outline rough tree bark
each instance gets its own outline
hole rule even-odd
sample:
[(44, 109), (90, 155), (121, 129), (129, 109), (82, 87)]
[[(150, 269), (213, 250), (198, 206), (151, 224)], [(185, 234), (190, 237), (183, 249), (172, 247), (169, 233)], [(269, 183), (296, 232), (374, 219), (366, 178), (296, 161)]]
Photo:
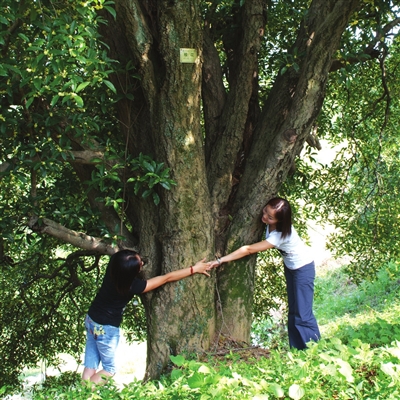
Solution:
[[(147, 2), (121, 0), (116, 2), (117, 20), (109, 23), (105, 37), (111, 37), (112, 55), (123, 62), (130, 59), (134, 61), (135, 71), (141, 76), (140, 85), (133, 93), (137, 103), (121, 103), (119, 118), (124, 132), (128, 138), (129, 151), (136, 156), (140, 152), (151, 155), (171, 169), (171, 176), (177, 183), (173, 190), (160, 192), (161, 202), (157, 208), (149, 201), (130, 199), (132, 205), (126, 212), (139, 238), (139, 251), (150, 259), (150, 276), (191, 265), (196, 261), (209, 256), (213, 246), (213, 225), (211, 215), (200, 121), (202, 28), (198, 2)], [(186, 350), (207, 349), (213, 339), (215, 320), (215, 312), (213, 308), (213, 279), (197, 276), (165, 286), (143, 297), (148, 323), (148, 355), (147, 378), (158, 376), (169, 360), (169, 355)], [(180, 63), (180, 48), (196, 48), (200, 54), (196, 63)], [(121, 79), (115, 83), (126, 81)]]

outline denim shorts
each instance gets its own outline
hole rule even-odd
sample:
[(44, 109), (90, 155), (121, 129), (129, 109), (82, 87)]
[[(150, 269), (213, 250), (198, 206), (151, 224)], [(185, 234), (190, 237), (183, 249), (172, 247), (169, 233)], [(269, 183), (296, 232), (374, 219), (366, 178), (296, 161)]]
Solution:
[(85, 321), (85, 326), (87, 334), (84, 365), (87, 368), (93, 369), (97, 370), (101, 361), (103, 370), (113, 375), (116, 373), (115, 358), (116, 350), (118, 345), (120, 334), (120, 329), (121, 328), (109, 325), (102, 325), (95, 322), (86, 314)]

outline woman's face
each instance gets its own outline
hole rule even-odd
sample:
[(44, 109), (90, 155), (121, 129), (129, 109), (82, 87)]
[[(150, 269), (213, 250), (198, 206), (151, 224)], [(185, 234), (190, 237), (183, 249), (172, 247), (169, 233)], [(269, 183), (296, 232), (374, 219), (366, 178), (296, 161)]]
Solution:
[(138, 254), (139, 264), (140, 266), (139, 271), (140, 273), (143, 269), (143, 267), (146, 263), (145, 259), (144, 261)]
[(262, 221), (264, 224), (271, 225), (276, 225), (278, 222), (277, 218), (275, 217), (276, 211), (271, 208), (271, 206), (267, 205), (263, 210)]

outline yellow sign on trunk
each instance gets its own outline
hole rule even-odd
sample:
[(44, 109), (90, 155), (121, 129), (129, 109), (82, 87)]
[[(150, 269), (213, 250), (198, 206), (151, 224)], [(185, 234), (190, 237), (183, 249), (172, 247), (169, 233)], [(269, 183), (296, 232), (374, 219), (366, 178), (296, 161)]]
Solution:
[(180, 62), (183, 63), (195, 63), (197, 58), (197, 50), (192, 48), (180, 48)]

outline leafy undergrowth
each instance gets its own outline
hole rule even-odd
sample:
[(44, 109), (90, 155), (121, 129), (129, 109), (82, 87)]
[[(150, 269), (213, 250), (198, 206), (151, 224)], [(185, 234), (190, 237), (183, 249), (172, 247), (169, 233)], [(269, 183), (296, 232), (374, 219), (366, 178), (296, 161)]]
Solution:
[(354, 284), (347, 274), (343, 272), (344, 268), (337, 269), (329, 273), (324, 277), (316, 278), (316, 299), (314, 308), (323, 336), (340, 338), (346, 344), (357, 338), (375, 347), (390, 345), (394, 339), (400, 340), (400, 263), (389, 263), (377, 273), (377, 278), (374, 282), (364, 281), (358, 286)]
[(400, 303), (398, 264), (390, 264), (380, 271), (374, 283), (366, 282), (356, 287), (340, 268), (317, 279), (315, 311), (324, 338), (317, 343), (312, 343), (306, 351), (288, 350), (283, 321), (265, 321), (254, 329), (258, 343), (264, 347), (252, 346), (236, 342), (222, 336), (208, 354), (193, 356), (171, 356), (171, 371), (159, 380), (143, 383), (137, 380), (120, 389), (111, 381), (100, 387), (93, 388), (81, 383), (80, 376), (70, 373), (47, 379), (43, 385), (34, 389), (28, 396), (34, 399), (150, 399), (200, 399), (250, 399), (254, 400), (269, 399), (353, 399), (396, 400), (400, 398), (400, 329), (399, 325)]
[(145, 384), (136, 380), (120, 390), (111, 382), (94, 389), (81, 383), (79, 376), (64, 374), (49, 381), (39, 390), (35, 391), (32, 396), (35, 399), (115, 399), (119, 400), (138, 399), (222, 399), (343, 399), (400, 399), (400, 341), (394, 341), (392, 345), (374, 349), (356, 338), (347, 346), (338, 339), (330, 339), (311, 344), (307, 351), (290, 351), (284, 352), (276, 350), (260, 352), (259, 348), (253, 349), (256, 359), (249, 348), (240, 350), (235, 348), (222, 355), (204, 361), (190, 360), (181, 355), (175, 357), (171, 356), (171, 360), (175, 367), (169, 375)]

